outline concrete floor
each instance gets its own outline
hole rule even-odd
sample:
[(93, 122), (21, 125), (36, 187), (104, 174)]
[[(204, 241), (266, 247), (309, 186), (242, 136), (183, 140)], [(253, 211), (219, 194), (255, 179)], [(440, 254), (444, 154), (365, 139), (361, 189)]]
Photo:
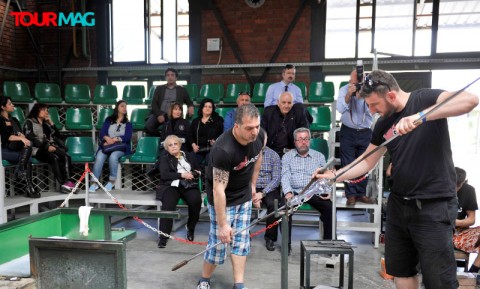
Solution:
[[(176, 271), (171, 271), (172, 267), (183, 260), (187, 260), (206, 248), (202, 245), (190, 245), (170, 240), (166, 248), (162, 249), (157, 248), (157, 238), (155, 233), (132, 219), (127, 219), (116, 223), (114, 227), (120, 227), (137, 230), (137, 238), (127, 243), (127, 289), (176, 289), (195, 288), (202, 269), (203, 254)], [(383, 255), (384, 249), (382, 243), (378, 249), (374, 249), (372, 233), (345, 231), (340, 231), (336, 234), (338, 239), (350, 242), (355, 246), (354, 251), (354, 277), (353, 288), (365, 289), (388, 288), (395, 288), (393, 281), (383, 280), (379, 274), (380, 266), (380, 259)], [(280, 251), (281, 243), (277, 242), (277, 248), (274, 252), (266, 251), (263, 233), (252, 239), (251, 253), (248, 259), (245, 277), (245, 283), (248, 289), (281, 289), (281, 260)], [(308, 227), (294, 226), (292, 245), (293, 250), (288, 263), (288, 288), (300, 288), (300, 240), (319, 240), (318, 227)], [(327, 268), (323, 256), (313, 256), (311, 264), (311, 288), (338, 288), (339, 276), (339, 262), (332, 268)], [(218, 267), (211, 281), (212, 289), (231, 289), (233, 284), (231, 264), (228, 259), (225, 264)], [(0, 280), (0, 289), (36, 289), (35, 282), (32, 278), (24, 278), (19, 281)], [(368, 217), (366, 213), (362, 214), (359, 210), (354, 211), (340, 210), (337, 215), (339, 220), (357, 220)], [(209, 222), (203, 221), (196, 226), (195, 241), (207, 241)], [(172, 234), (178, 237), (184, 238), (186, 233), (183, 227)], [(155, 219), (147, 219), (147, 223), (155, 227), (157, 223)], [(260, 224), (250, 231), (254, 232), (260, 230), (265, 226)], [(348, 277), (346, 272), (345, 279), (345, 285)]]

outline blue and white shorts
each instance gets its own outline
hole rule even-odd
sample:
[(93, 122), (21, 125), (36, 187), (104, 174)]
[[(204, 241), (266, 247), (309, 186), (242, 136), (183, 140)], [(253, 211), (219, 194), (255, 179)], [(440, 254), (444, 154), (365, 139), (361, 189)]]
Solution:
[[(234, 206), (226, 207), (226, 214), (227, 220), (234, 232), (237, 232), (249, 226), (250, 226), (251, 211), (252, 205), (251, 200), (242, 204)], [(250, 251), (250, 230), (246, 230), (238, 234), (234, 235), (230, 244), (230, 253), (239, 256), (247, 256)], [(226, 256), (226, 246), (228, 245), (223, 243), (206, 251), (204, 256), (204, 260), (209, 263), (219, 265), (224, 263)], [(210, 220), (210, 225), (209, 238), (207, 246), (208, 247), (212, 246), (221, 241), (218, 235), (218, 225), (216, 219), (216, 215), (214, 207), (208, 204), (208, 209)]]

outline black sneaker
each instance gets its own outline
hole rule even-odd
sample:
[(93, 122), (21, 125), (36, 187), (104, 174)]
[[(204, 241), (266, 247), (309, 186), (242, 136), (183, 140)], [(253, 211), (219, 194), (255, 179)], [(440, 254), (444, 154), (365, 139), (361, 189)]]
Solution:
[(165, 248), (167, 244), (168, 239), (162, 238), (161, 237), (158, 243), (158, 248)]
[(188, 229), (188, 227), (186, 224), (185, 227), (187, 232), (186, 237), (187, 240), (191, 242), (194, 241), (194, 230), (192, 230)]

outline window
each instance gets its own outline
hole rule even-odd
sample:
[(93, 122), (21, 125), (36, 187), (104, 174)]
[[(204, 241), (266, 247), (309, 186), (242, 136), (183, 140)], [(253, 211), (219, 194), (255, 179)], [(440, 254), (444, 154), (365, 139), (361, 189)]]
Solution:
[(478, 5), (478, 0), (458, 0), (456, 1), (440, 1), (439, 14), (439, 18), (437, 48), (437, 52), (467, 52), (480, 51), (480, 42), (474, 40), (476, 36), (480, 35), (480, 5)]
[(150, 64), (184, 62), (189, 62), (189, 7), (188, 0), (112, 0), (111, 42), (112, 48), (112, 62), (142, 62)]

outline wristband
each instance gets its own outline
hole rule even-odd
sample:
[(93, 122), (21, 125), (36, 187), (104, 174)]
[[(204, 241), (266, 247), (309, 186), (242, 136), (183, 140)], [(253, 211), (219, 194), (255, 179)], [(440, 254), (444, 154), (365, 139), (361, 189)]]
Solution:
[(427, 121), (426, 118), (425, 113), (422, 111), (421, 111), (418, 113), (422, 121), (422, 123), (425, 123)]

